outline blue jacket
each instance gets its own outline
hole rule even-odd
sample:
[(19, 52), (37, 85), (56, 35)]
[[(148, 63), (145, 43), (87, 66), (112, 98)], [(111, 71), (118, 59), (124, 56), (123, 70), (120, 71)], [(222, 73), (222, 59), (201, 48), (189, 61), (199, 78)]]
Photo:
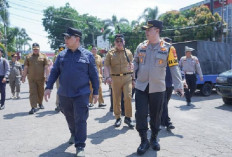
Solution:
[(73, 53), (70, 49), (66, 49), (61, 52), (60, 53), (57, 58), (54, 64), (49, 77), (46, 85), (46, 89), (52, 89), (54, 84), (58, 77), (59, 77), (59, 81), (60, 85), (58, 91), (58, 95), (69, 97), (74, 97), (90, 93), (90, 88), (89, 81), (91, 81), (93, 89), (93, 95), (98, 95), (99, 84), (97, 68), (96, 69), (95, 59), (91, 52), (81, 47), (80, 47), (74, 52)]

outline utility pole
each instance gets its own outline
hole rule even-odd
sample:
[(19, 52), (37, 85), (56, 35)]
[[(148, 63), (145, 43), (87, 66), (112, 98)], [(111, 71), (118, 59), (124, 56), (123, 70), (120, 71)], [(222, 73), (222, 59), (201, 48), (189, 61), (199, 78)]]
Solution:
[(221, 39), (222, 44), (224, 41), (224, 36), (223, 29), (225, 28), (223, 28), (224, 14), (224, 5), (226, 1), (227, 0), (219, 0), (219, 1), (222, 5), (222, 15), (221, 28), (221, 34), (222, 32), (221, 36), (222, 34)]
[(214, 0), (210, 0), (210, 10), (213, 16), (214, 12)]
[(4, 0), (3, 9), (4, 13), (3, 17), (4, 15), (4, 21), (3, 19), (4, 27), (4, 37), (3, 41), (4, 39), (5, 51), (5, 58), (8, 59), (7, 44), (7, 39), (8, 41), (7, 36), (7, 25), (6, 21), (7, 17), (6, 12), (6, 6), (7, 8), (6, 4), (6, 0)]

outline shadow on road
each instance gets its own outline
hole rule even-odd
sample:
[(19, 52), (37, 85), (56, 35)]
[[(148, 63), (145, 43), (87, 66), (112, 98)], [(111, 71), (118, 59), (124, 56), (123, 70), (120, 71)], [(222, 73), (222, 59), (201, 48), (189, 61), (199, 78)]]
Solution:
[(121, 129), (117, 129), (113, 126), (110, 126), (106, 128), (90, 135), (89, 134), (88, 138), (91, 139), (91, 143), (94, 144), (99, 144), (103, 142), (105, 140), (110, 138), (114, 138), (119, 135), (124, 134), (129, 130), (131, 129), (125, 126)]
[(110, 95), (103, 95), (103, 98), (108, 97), (110, 97)]
[(42, 112), (36, 112), (36, 117), (41, 117), (48, 116), (52, 116), (58, 113), (55, 111), (44, 111)]
[(159, 132), (158, 136), (159, 138), (163, 138), (171, 136), (174, 136), (179, 138), (183, 138), (183, 135), (175, 134), (171, 131), (167, 131), (165, 128), (161, 128), (163, 129)]
[[(150, 147), (144, 155), (141, 156), (145, 157), (157, 157), (157, 152), (155, 151), (151, 148)], [(140, 156), (142, 155), (137, 155), (137, 153), (135, 152), (130, 155), (125, 156), (128, 157), (142, 157)], [(139, 144), (138, 145), (139, 147)], [(135, 149), (135, 151), (136, 151), (136, 150)]]
[(115, 119), (112, 113), (113, 112), (107, 112), (107, 114), (102, 117), (98, 118), (96, 118), (94, 119), (100, 123), (105, 123), (109, 121), (110, 120)]
[(198, 107), (198, 108), (193, 104), (190, 105), (192, 106), (183, 105), (179, 106), (175, 106), (175, 108), (178, 108), (182, 111), (186, 111), (194, 109), (201, 109), (201, 107)]
[(216, 107), (214, 108), (219, 109), (232, 112), (232, 105), (222, 104), (224, 105)]
[(73, 157), (74, 155), (74, 154), (67, 152), (64, 151), (71, 145), (67, 143), (63, 143), (65, 144), (62, 144), (59, 146), (51, 150), (40, 155), (38, 156), (41, 157)]
[(6, 119), (12, 119), (17, 117), (21, 117), (28, 116), (28, 112), (18, 112), (20, 113), (7, 114), (3, 116), (5, 120)]

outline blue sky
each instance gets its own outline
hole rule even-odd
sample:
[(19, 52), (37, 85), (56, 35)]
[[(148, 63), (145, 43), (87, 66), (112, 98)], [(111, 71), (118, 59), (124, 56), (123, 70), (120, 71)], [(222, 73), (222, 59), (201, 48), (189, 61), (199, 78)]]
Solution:
[(49, 6), (53, 6), (57, 7), (64, 6), (67, 2), (81, 14), (87, 13), (91, 15), (95, 16), (101, 19), (105, 19), (110, 18), (115, 15), (119, 18), (126, 18), (130, 21), (135, 20), (140, 16), (145, 8), (149, 7), (153, 8), (158, 5), (159, 10), (159, 14), (165, 13), (167, 11), (174, 10), (178, 10), (183, 7), (202, 1), (203, 0), (49, 0), (51, 1), (45, 0), (9, 0), (9, 4), (10, 6), (9, 10), (10, 14), (10, 26), (13, 27), (25, 28), (27, 32), (32, 39), (30, 43), (37, 42), (39, 43), (42, 51), (51, 51), (50, 47), (49, 42), (47, 38), (48, 34), (44, 30), (42, 23), (43, 14), (43, 10)]

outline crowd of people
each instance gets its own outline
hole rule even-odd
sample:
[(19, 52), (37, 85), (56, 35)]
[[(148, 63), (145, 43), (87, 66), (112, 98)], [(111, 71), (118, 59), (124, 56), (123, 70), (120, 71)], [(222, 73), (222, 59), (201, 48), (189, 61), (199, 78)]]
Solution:
[[(158, 142), (158, 135), (161, 124), (169, 130), (175, 128), (168, 114), (168, 103), (171, 97), (173, 90), (181, 96), (185, 95), (186, 99), (187, 105), (191, 105), (191, 98), (196, 88), (196, 72), (200, 75), (202, 81), (203, 77), (198, 59), (190, 53), (195, 49), (188, 47), (184, 48), (186, 56), (182, 57), (178, 63), (177, 53), (171, 42), (171, 38), (160, 38), (163, 26), (162, 21), (154, 20), (150, 20), (142, 28), (145, 32), (147, 39), (139, 44), (134, 54), (128, 49), (125, 48), (125, 37), (121, 34), (116, 34), (114, 40), (114, 47), (108, 51), (105, 57), (104, 66), (102, 59), (97, 53), (97, 48), (94, 44), (90, 51), (81, 46), (82, 32), (79, 30), (71, 27), (63, 34), (65, 45), (59, 46), (59, 54), (55, 56), (53, 61), (48, 59), (46, 55), (40, 52), (40, 47), (38, 43), (33, 43), (32, 48), (33, 52), (27, 55), (25, 61), (23, 71), (20, 63), (16, 62), (17, 54), (12, 54), (12, 59), (9, 63), (2, 55), (4, 50), (0, 49), (0, 70), (1, 110), (5, 108), (5, 98), (6, 78), (9, 78), (9, 82), (11, 89), (12, 99), (19, 99), (20, 87), (20, 82), (24, 83), (27, 76), (29, 85), (29, 97), (31, 108), (28, 114), (33, 114), (40, 109), (44, 109), (43, 96), (47, 102), (50, 97), (55, 82), (57, 89), (56, 106), (55, 110), (64, 114), (71, 134), (69, 141), (70, 144), (75, 144), (76, 150), (76, 156), (84, 156), (85, 143), (87, 136), (87, 121), (89, 114), (89, 108), (94, 106), (98, 101), (98, 107), (105, 107), (106, 105), (103, 98), (101, 84), (104, 83), (109, 85), (111, 90), (111, 104), (110, 111), (114, 112), (115, 120), (114, 127), (120, 127), (122, 120), (122, 116), (124, 116), (124, 122), (130, 128), (136, 128), (141, 140), (137, 150), (137, 154), (142, 155), (151, 147), (156, 151), (160, 151), (160, 146)], [(132, 107), (132, 93), (135, 93), (135, 125), (132, 119), (133, 112)], [(151, 136), (149, 141), (147, 135), (148, 127), (148, 123), (150, 124)]]

